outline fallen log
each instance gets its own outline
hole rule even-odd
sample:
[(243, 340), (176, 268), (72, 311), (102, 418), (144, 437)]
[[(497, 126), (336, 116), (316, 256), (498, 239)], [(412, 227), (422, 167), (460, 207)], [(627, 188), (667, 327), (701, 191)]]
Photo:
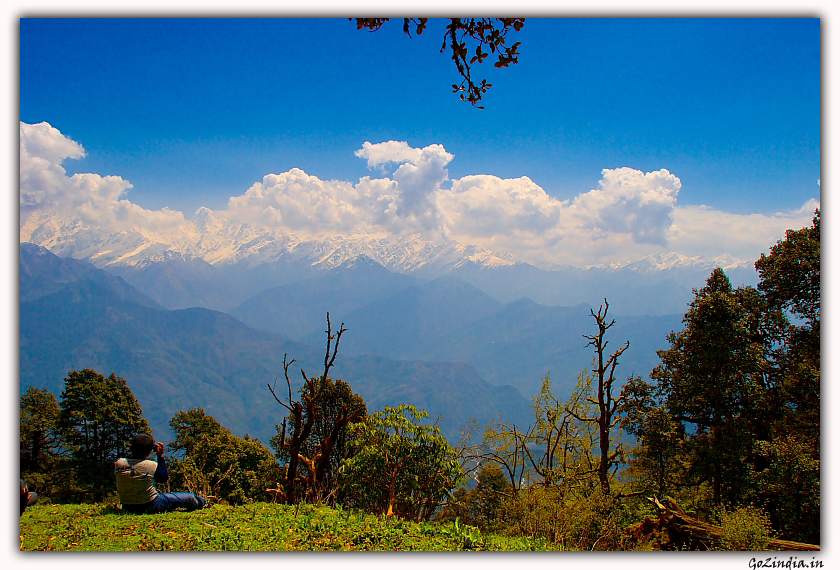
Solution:
[[(626, 529), (626, 545), (633, 546), (648, 541), (653, 548), (660, 550), (707, 550), (723, 547), (724, 529), (720, 527), (690, 516), (684, 511), (674, 499), (667, 497), (661, 502), (654, 498), (648, 498), (658, 510), (658, 520), (653, 520), (648, 517), (643, 521)], [(780, 551), (819, 551), (821, 546), (777, 539), (771, 539), (765, 550)]]

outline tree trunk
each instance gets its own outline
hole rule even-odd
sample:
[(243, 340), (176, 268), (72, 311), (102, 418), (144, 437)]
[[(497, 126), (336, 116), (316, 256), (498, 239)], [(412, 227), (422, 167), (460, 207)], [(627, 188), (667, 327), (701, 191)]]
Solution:
[[(663, 550), (706, 550), (721, 546), (724, 533), (723, 528), (689, 516), (674, 500), (668, 497), (661, 502), (655, 498), (648, 498), (658, 509), (658, 521), (653, 521), (648, 517), (642, 522), (625, 529), (625, 545), (631, 547), (639, 541), (652, 541), (654, 547)], [(819, 545), (772, 539), (767, 546), (767, 551), (820, 551)]]
[(394, 511), (395, 497), (396, 493), (395, 488), (397, 474), (393, 473), (390, 478), (389, 493), (389, 502), (386, 517), (390, 517), (394, 515)]

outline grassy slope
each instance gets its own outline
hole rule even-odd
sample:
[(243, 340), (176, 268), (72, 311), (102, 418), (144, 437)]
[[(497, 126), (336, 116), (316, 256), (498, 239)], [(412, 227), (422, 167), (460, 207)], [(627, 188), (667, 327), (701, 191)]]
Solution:
[(124, 515), (119, 508), (105, 504), (83, 505), (35, 505), (20, 518), (20, 529), (23, 540), (22, 550), (85, 551), (128, 551), (151, 550), (184, 551), (357, 550), (392, 551), (400, 550), (431, 551), (480, 550), (550, 550), (556, 547), (525, 539), (483, 535), (473, 528), (458, 528), (452, 523), (415, 523), (379, 517), (361, 512), (340, 510), (314, 505), (289, 506), (256, 502), (246, 506), (234, 507), (218, 505), (196, 512), (177, 512), (160, 515)]

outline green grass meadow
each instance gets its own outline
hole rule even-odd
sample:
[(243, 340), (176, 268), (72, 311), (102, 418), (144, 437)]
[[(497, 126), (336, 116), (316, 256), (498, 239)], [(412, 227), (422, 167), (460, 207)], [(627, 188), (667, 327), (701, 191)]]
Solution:
[(239, 506), (216, 505), (199, 511), (148, 515), (124, 514), (118, 506), (105, 503), (74, 505), (34, 505), (20, 517), (21, 550), (30, 551), (441, 551), (484, 550), (507, 551), (556, 550), (556, 546), (528, 539), (482, 534), (478, 529), (457, 523), (427, 522), (418, 523), (318, 505), (301, 504), (296, 506), (262, 503)]

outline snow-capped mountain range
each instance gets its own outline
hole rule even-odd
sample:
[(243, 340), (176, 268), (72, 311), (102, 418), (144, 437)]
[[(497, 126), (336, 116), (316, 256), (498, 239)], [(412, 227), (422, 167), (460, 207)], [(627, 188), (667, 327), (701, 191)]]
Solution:
[(141, 231), (116, 232), (87, 227), (77, 222), (63, 222), (53, 219), (30, 221), (21, 228), (21, 242), (31, 242), (44, 247), (60, 256), (88, 260), (100, 268), (124, 266), (142, 267), (171, 258), (199, 259), (215, 266), (240, 264), (250, 267), (277, 262), (283, 257), (286, 261), (305, 262), (322, 269), (329, 269), (361, 255), (366, 256), (392, 271), (406, 273), (424, 269), (442, 272), (468, 261), (489, 267), (514, 264), (513, 256), (504, 252), (492, 252), (480, 247), (452, 242), (431, 242), (418, 235), (392, 236), (381, 234), (307, 236), (280, 232), (226, 220), (203, 207), (188, 226), (193, 231), (182, 231), (175, 235), (154, 235)]
[[(303, 235), (276, 231), (228, 220), (206, 208), (201, 208), (192, 220), (173, 234), (155, 233), (145, 230), (114, 231), (90, 227), (78, 221), (62, 221), (55, 218), (29, 219), (20, 227), (20, 241), (35, 243), (60, 256), (87, 260), (101, 268), (133, 267), (140, 268), (171, 259), (200, 260), (218, 267), (241, 264), (249, 268), (284, 261), (303, 262), (319, 269), (331, 269), (359, 256), (365, 256), (392, 271), (402, 273), (442, 274), (466, 264), (495, 269), (524, 262), (549, 272), (570, 268), (531, 258), (518, 259), (508, 252), (488, 250), (480, 246), (447, 241), (431, 241), (417, 234), (394, 236), (386, 234), (334, 235)], [(713, 259), (686, 256), (673, 252), (650, 255), (634, 261), (587, 267), (583, 269), (626, 270), (647, 274), (678, 269), (703, 270), (719, 267), (730, 269), (750, 266), (753, 261), (724, 256)]]
[(635, 261), (588, 267), (589, 268), (610, 269), (614, 270), (625, 269), (645, 273), (653, 273), (677, 269), (711, 270), (718, 267), (727, 270), (750, 267), (754, 261), (742, 259), (726, 254), (710, 259), (700, 256), (687, 256), (674, 252), (658, 253), (649, 255)]

